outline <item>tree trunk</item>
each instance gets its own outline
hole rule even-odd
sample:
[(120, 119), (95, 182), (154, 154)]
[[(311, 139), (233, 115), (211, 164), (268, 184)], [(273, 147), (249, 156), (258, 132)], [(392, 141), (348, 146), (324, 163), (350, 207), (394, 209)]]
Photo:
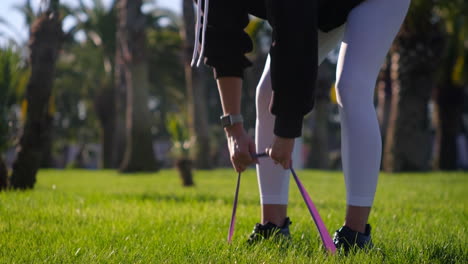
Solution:
[(193, 176), (192, 171), (192, 161), (187, 159), (181, 159), (176, 161), (176, 167), (179, 173), (183, 186), (187, 187), (194, 186)]
[(2, 154), (0, 154), (0, 190), (5, 190), (8, 186), (8, 169), (3, 158)]
[(114, 143), (115, 137), (114, 135), (115, 131), (115, 124), (116, 120), (115, 115), (115, 99), (113, 100), (111, 99), (115, 97), (114, 89), (110, 86), (101, 88), (94, 100), (94, 106), (96, 110), (97, 116), (100, 122), (101, 130), (101, 140), (102, 148), (100, 161), (101, 163), (100, 167), (106, 169), (112, 168), (116, 168), (113, 162), (113, 153), (116, 148)]
[(463, 45), (464, 29), (463, 22), (457, 20), (459, 19), (455, 17), (451, 24), (450, 33), (446, 30), (444, 52), (442, 56), (443, 60), (440, 67), (440, 78), (434, 90), (433, 98), (434, 106), (433, 118), (436, 132), (435, 139), (433, 163), (433, 168), (437, 170), (456, 170), (458, 166), (457, 136), (462, 132), (464, 97), (465, 99), (464, 88), (466, 77), (463, 70), (466, 66), (462, 66), (466, 61), (465, 49), (460, 45)]
[(329, 101), (322, 99), (316, 99), (314, 110), (312, 114), (313, 118), (311, 141), (307, 164), (307, 168), (322, 169), (329, 169), (329, 163), (328, 134), (328, 115), (330, 111), (330, 105)]
[(51, 132), (51, 125), (47, 119), (49, 107), (49, 100), (52, 88), (56, 61), (63, 39), (63, 34), (61, 25), (61, 21), (57, 12), (47, 11), (38, 18), (32, 26), (29, 44), (30, 52), (31, 75), (27, 87), (26, 94), (26, 98), (28, 105), (26, 119), (22, 135), (20, 139), (17, 158), (13, 165), (13, 171), (11, 179), (11, 184), (13, 188), (23, 189), (32, 188), (36, 181), (36, 174), (40, 166), (44, 147), (44, 143)]
[(86, 148), (86, 143), (81, 143), (83, 144), (80, 144), (78, 152), (74, 161), (73, 162), (73, 168), (84, 169), (86, 168), (85, 154)]
[(126, 88), (125, 73), (125, 65), (123, 59), (119, 61), (118, 57), (121, 56), (118, 49), (117, 51), (116, 60), (116, 69), (115, 73), (116, 77), (116, 85), (114, 97), (115, 102), (114, 129), (113, 136), (112, 140), (114, 145), (111, 160), (112, 164), (112, 168), (119, 168), (123, 161), (124, 157), (126, 142), (126, 110), (127, 104), (126, 100), (127, 94)]
[(433, 168), (437, 170), (457, 170), (457, 148), (456, 139), (461, 130), (464, 96), (463, 89), (464, 88), (453, 84), (451, 80), (445, 80), (444, 85), (440, 84), (436, 87), (434, 97), (435, 105), (435, 109), (434, 113), (435, 117), (436, 132), (433, 164)]
[[(437, 52), (440, 48), (441, 38), (437, 28), (429, 21), (432, 14), (432, 7), (430, 3), (421, 2), (423, 6), (413, 9), (405, 22), (393, 47), (391, 71), (392, 85), (392, 106), (384, 153), (384, 170), (392, 172), (403, 171), (419, 171), (428, 169), (432, 149), (431, 144), (430, 123), (428, 115), (428, 104), (433, 86), (435, 73), (437, 65)], [(411, 20), (416, 11), (419, 12), (416, 21)]]
[(148, 105), (148, 92), (149, 88), (148, 71), (145, 48), (146, 36), (145, 30), (146, 24), (146, 18), (141, 12), (142, 0), (120, 0), (119, 5), (119, 20), (117, 44), (117, 53), (116, 60), (122, 67), (123, 78), (119, 78), (120, 85), (126, 87), (126, 137), (124, 158), (120, 167), (121, 172), (150, 171), (156, 171), (158, 167), (153, 149), (151, 130), (151, 120)]
[[(377, 90), (378, 102), (377, 111), (380, 127), (382, 134), (382, 139), (385, 139), (386, 137), (389, 122), (391, 107), (392, 92), (391, 79), (391, 65), (390, 54), (386, 59), (380, 72), (377, 83)], [(383, 140), (383, 148), (385, 148), (385, 140)]]
[(308, 161), (307, 163), (309, 168), (324, 169), (330, 169), (330, 161), (328, 140), (329, 129), (328, 116), (330, 112), (330, 89), (334, 79), (335, 69), (327, 60), (319, 67), (318, 79), (315, 96), (315, 104), (313, 112), (313, 121), (311, 129), (312, 132), (310, 150), (308, 157)]
[(396, 51), (392, 57), (392, 76), (394, 79), (392, 83), (392, 108), (390, 116), (390, 121), (387, 133), (384, 162), (384, 170), (390, 172), (427, 170), (430, 157), (431, 147), (431, 137), (429, 128), (428, 111), (427, 107), (430, 96), (430, 91), (432, 87), (432, 79), (427, 77), (426, 73), (418, 74), (414, 74), (411, 72), (401, 74), (399, 68), (404, 66), (399, 60), (400, 56), (408, 56), (404, 53), (401, 55)]
[[(53, 153), (52, 148), (53, 150), (53, 133), (54, 132), (50, 131), (45, 138), (43, 144), (43, 148), (42, 155), (41, 164), (40, 168), (53, 168), (54, 166)], [(45, 124), (49, 127), (53, 127), (53, 117), (51, 113), (48, 113), (46, 120), (47, 124)]]
[(193, 68), (190, 66), (194, 46), (193, 44), (195, 36), (195, 21), (193, 4), (193, 0), (183, 0), (183, 9), (184, 28), (182, 37), (184, 41), (184, 60), (187, 94), (187, 98), (189, 118), (189, 129), (191, 137), (191, 141), (193, 142), (191, 154), (194, 166), (199, 169), (208, 169), (212, 168), (212, 161), (210, 143), (207, 106), (205, 84), (205, 78), (206, 74), (203, 67)]

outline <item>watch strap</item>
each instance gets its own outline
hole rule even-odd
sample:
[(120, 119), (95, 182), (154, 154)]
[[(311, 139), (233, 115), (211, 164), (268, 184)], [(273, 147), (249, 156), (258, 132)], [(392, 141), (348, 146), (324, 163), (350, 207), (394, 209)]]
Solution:
[(239, 123), (243, 123), (244, 120), (243, 119), (242, 115), (238, 114), (239, 115), (231, 115), (227, 114), (229, 115), (224, 115), (220, 117), (221, 123), (223, 127), (223, 128), (234, 125), (234, 124)]

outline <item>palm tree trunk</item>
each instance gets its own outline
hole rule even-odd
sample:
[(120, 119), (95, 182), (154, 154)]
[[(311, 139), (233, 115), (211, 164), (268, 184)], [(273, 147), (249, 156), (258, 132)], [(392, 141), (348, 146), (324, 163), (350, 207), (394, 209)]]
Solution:
[(427, 108), (432, 86), (432, 79), (427, 77), (427, 73), (402, 72), (398, 69), (407, 66), (398, 61), (400, 57), (406, 56), (409, 54), (395, 52), (392, 59), (394, 65), (392, 65), (393, 71), (392, 76), (395, 78), (392, 83), (392, 108), (390, 116), (390, 121), (387, 133), (384, 162), (384, 170), (391, 172), (428, 170), (431, 148), (431, 137), (429, 127), (428, 112)]
[(307, 167), (317, 169), (329, 169), (330, 159), (329, 160), (328, 141), (328, 115), (330, 111), (330, 104), (328, 100), (315, 98), (316, 100), (313, 113), (312, 112), (313, 119), (312, 130), (310, 149), (307, 162)]
[(102, 165), (100, 167), (105, 169), (112, 168), (118, 168), (113, 163), (113, 155), (115, 148), (114, 140), (115, 126), (116, 119), (115, 116), (115, 99), (113, 100), (115, 97), (114, 89), (110, 86), (106, 87), (102, 87), (98, 93), (94, 100), (94, 107), (96, 111), (97, 116), (100, 122), (101, 130), (101, 139), (100, 141), (102, 145), (101, 157), (100, 161)]
[[(450, 28), (450, 34), (446, 34), (445, 38), (445, 50), (440, 69), (440, 78), (435, 88), (433, 97), (434, 107), (433, 118), (436, 130), (433, 163), (433, 168), (437, 170), (456, 170), (458, 165), (457, 137), (462, 130), (464, 99), (464, 80), (466, 80), (465, 72), (462, 65), (466, 63), (465, 49), (463, 48), (464, 32), (463, 20), (457, 17), (446, 19), (446, 31)], [(468, 8), (468, 3), (464, 5)]]
[(0, 190), (3, 190), (7, 188), (8, 186), (8, 169), (3, 158), (3, 156), (4, 155), (0, 154)]
[(319, 68), (317, 85), (315, 97), (315, 104), (313, 112), (313, 123), (311, 129), (312, 132), (310, 145), (311, 149), (308, 156), (307, 166), (310, 168), (323, 169), (330, 169), (329, 140), (328, 136), (329, 134), (329, 129), (328, 116), (330, 112), (330, 89), (334, 79), (335, 67), (326, 60)]
[(443, 85), (441, 83), (436, 87), (434, 99), (435, 105), (435, 109), (434, 113), (435, 117), (436, 133), (434, 151), (433, 168), (437, 170), (457, 170), (457, 148), (456, 139), (461, 130), (464, 92), (462, 87), (453, 84), (451, 80), (446, 80)]
[(116, 70), (115, 68), (116, 84), (114, 97), (115, 103), (114, 128), (113, 137), (112, 142), (113, 140), (114, 146), (112, 156), (112, 168), (119, 168), (124, 158), (126, 142), (126, 115), (127, 101), (126, 103), (127, 94), (125, 76), (125, 64), (123, 58), (119, 61), (120, 54), (118, 49), (116, 52)]
[(410, 12), (394, 45), (391, 58), (392, 102), (389, 126), (387, 131), (383, 165), (384, 170), (392, 172), (399, 171), (413, 171), (428, 170), (432, 147), (431, 142), (430, 122), (428, 115), (428, 104), (433, 87), (435, 72), (437, 65), (437, 51), (440, 50), (441, 38), (437, 28), (430, 21), (432, 14), (432, 4), (422, 1), (417, 3)]
[(117, 45), (117, 54), (116, 59), (122, 67), (123, 78), (119, 78), (121, 87), (126, 87), (126, 141), (124, 158), (120, 167), (121, 172), (148, 171), (156, 171), (158, 167), (153, 149), (152, 141), (150, 115), (148, 104), (148, 92), (149, 88), (148, 71), (145, 49), (146, 35), (145, 31), (146, 23), (146, 18), (141, 12), (142, 0), (120, 0), (119, 5), (119, 19)]
[[(40, 166), (44, 147), (44, 143), (51, 132), (51, 124), (47, 120), (49, 100), (52, 88), (56, 61), (63, 39), (63, 35), (60, 18), (58, 12), (52, 11), (47, 11), (38, 18), (32, 26), (29, 44), (30, 52), (31, 75), (29, 81), (26, 92), (26, 99), (28, 104), (26, 120), (21, 138), (19, 144), (19, 151), (16, 160), (13, 165), (13, 171), (11, 179), (11, 184), (13, 188), (25, 189), (33, 187), (36, 181), (36, 174)], [(56, 3), (59, 1), (51, 1), (51, 5)]]
[[(377, 85), (377, 90), (378, 102), (377, 111), (381, 132), (382, 130), (382, 139), (385, 139), (389, 123), (390, 112), (391, 108), (391, 104), (392, 92), (390, 71), (391, 65), (390, 60), (390, 56), (387, 56), (386, 60), (379, 74)], [(385, 148), (385, 140), (383, 140), (383, 148)]]
[(208, 117), (206, 97), (206, 82), (205, 78), (206, 74), (203, 67), (197, 68), (193, 68), (190, 66), (193, 48), (193, 43), (195, 36), (194, 13), (193, 0), (183, 0), (183, 9), (184, 29), (182, 37), (184, 40), (184, 60), (187, 94), (187, 98), (189, 117), (189, 127), (192, 143), (193, 141), (191, 157), (194, 162), (194, 166), (199, 169), (210, 169), (212, 166), (212, 161), (210, 144), (209, 129), (207, 117)]
[[(53, 133), (51, 130), (50, 133), (48, 133), (46, 138), (44, 139), (41, 164), (40, 168), (53, 168), (54, 164), (53, 157), (52, 145), (53, 141)], [(50, 113), (49, 112), (46, 118), (46, 122), (48, 127), (52, 127), (53, 117), (54, 116)]]

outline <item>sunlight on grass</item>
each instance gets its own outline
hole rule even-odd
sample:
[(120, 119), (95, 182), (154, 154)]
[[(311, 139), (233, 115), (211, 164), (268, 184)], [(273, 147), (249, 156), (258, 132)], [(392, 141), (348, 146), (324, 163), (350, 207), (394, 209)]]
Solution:
[[(346, 256), (327, 256), (324, 252), (315, 227), (295, 185), (291, 181), (289, 214), (293, 222), (291, 227), (293, 242), (288, 244), (278, 244), (269, 241), (250, 247), (244, 242), (260, 215), (258, 189), (253, 169), (242, 176), (237, 222), (233, 245), (226, 244), (226, 240), (236, 179), (236, 175), (230, 170), (197, 171), (195, 175), (196, 188), (182, 188), (175, 170), (167, 170), (152, 174), (122, 175), (112, 171), (46, 170), (40, 172), (35, 190), (23, 192), (12, 191), (0, 194), (0, 263), (7, 263), (247, 263), (468, 263), (466, 226), (468, 213), (466, 207), (468, 199), (468, 175), (463, 173), (442, 173), (382, 175), (370, 223), (374, 226), (373, 238), (378, 249), (368, 253), (360, 252)], [(339, 227), (344, 216), (344, 184), (340, 172), (302, 171), (298, 173), (315, 202), (330, 233)]]

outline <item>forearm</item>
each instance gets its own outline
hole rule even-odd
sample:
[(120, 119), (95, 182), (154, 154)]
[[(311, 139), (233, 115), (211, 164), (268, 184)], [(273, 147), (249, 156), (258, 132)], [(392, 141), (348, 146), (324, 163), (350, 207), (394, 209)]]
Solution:
[[(222, 77), (217, 79), (218, 89), (222, 105), (224, 115), (230, 114), (231, 115), (236, 115), (241, 114), (241, 108), (242, 86), (242, 79), (238, 77)], [(243, 133), (244, 129), (242, 123), (237, 123), (225, 128), (225, 132), (229, 135), (237, 133)]]
[(218, 89), (222, 105), (224, 115), (230, 114), (233, 115), (241, 114), (241, 107), (242, 85), (242, 79), (238, 77), (222, 77), (217, 79)]
[[(241, 172), (243, 171), (254, 162), (258, 161), (251, 156), (255, 153), (255, 145), (252, 139), (248, 136), (243, 127), (241, 122), (224, 127), (225, 131), (232, 163), (237, 172)], [(222, 77), (217, 79), (218, 88), (224, 114), (237, 115), (241, 113), (242, 80), (240, 77)]]

